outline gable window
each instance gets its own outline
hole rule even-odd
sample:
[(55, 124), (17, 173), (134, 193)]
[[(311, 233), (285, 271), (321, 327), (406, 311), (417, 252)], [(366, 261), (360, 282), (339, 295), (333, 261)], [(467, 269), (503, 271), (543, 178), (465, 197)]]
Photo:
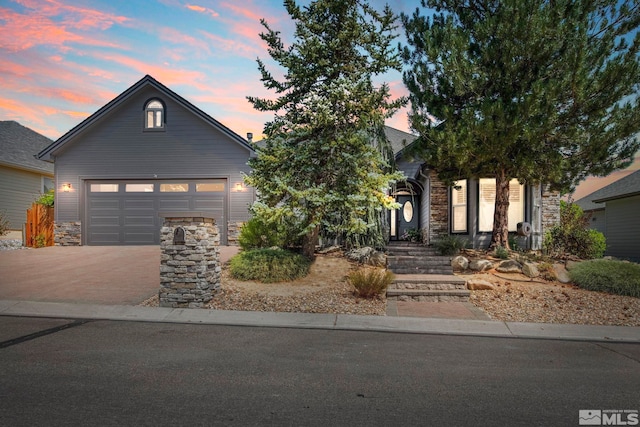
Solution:
[(459, 180), (454, 183), (454, 185), (451, 189), (451, 207), (452, 211), (451, 215), (452, 219), (451, 228), (451, 233), (463, 233), (467, 232), (467, 180)]
[(145, 110), (145, 129), (164, 129), (165, 113), (165, 109), (163, 103), (157, 99), (153, 99), (146, 103)]
[[(479, 199), (478, 218), (479, 232), (491, 232), (493, 229), (493, 221), (494, 217), (496, 189), (495, 184), (495, 179), (479, 179)], [(511, 233), (517, 231), (517, 223), (524, 221), (524, 186), (519, 183), (517, 179), (512, 179), (509, 184), (509, 195), (508, 224), (508, 229)]]

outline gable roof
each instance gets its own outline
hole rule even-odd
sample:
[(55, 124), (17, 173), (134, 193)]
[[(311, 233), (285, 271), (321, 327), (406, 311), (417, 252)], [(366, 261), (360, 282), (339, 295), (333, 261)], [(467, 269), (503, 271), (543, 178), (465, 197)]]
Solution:
[(385, 125), (384, 131), (390, 143), (394, 153), (397, 157), (403, 150), (414, 142), (417, 138), (417, 136)]
[(574, 202), (585, 211), (600, 209), (605, 207), (601, 203), (611, 200), (640, 195), (640, 170), (633, 173), (610, 184)]
[(0, 121), (0, 163), (9, 166), (38, 173), (43, 173), (49, 175), (53, 175), (54, 169), (51, 164), (35, 158), (39, 151), (51, 144), (52, 140), (14, 121)]
[(149, 75), (145, 75), (144, 77), (108, 103), (80, 123), (47, 147), (38, 153), (38, 158), (48, 161), (53, 161), (53, 154), (70, 141), (111, 112), (115, 110), (137, 93), (146, 87), (150, 86), (159, 91), (203, 120), (210, 125), (228, 136), (235, 142), (253, 153), (253, 149), (249, 143), (239, 135), (213, 118), (209, 115)]

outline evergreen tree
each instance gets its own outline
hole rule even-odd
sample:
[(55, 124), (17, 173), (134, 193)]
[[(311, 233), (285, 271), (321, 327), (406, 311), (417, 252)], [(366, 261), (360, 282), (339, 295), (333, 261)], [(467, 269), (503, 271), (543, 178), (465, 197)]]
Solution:
[(508, 247), (509, 180), (516, 178), (522, 183), (549, 183), (565, 193), (588, 175), (601, 176), (629, 165), (639, 147), (636, 135), (640, 128), (640, 112), (637, 94), (640, 87), (639, 36), (640, 8), (636, 0), (422, 0), (422, 6), (436, 9), (432, 17), (422, 16), (419, 9), (411, 16), (402, 15), (408, 42), (401, 54), (410, 68), (403, 74), (412, 105), (410, 120), (412, 128), (419, 133), (416, 154), (438, 170), (440, 177), (450, 184), (460, 177), (496, 178), (496, 199), (491, 247)]
[(395, 45), (396, 18), (387, 6), (381, 14), (360, 0), (317, 0), (302, 9), (292, 0), (283, 2), (295, 25), (295, 41), (286, 48), (280, 34), (261, 21), (266, 30), (260, 37), (268, 44), (268, 55), (284, 69), (284, 76), (279, 79), (269, 72), (264, 62), (259, 59), (258, 64), (264, 86), (278, 94), (276, 100), (247, 97), (257, 110), (275, 112), (274, 119), (265, 125), (265, 145), (257, 148), (257, 156), (249, 161), (253, 171), (246, 179), (247, 183), (257, 189), (262, 203), (276, 215), (282, 215), (283, 209), (303, 223), (303, 254), (312, 257), (321, 228), (347, 236), (380, 235), (379, 219), (384, 208), (395, 208), (395, 202), (385, 194), (390, 185), (402, 176), (391, 172), (392, 154), (384, 133), (384, 120), (398, 110), (404, 99), (392, 100), (387, 84), (376, 87), (372, 79), (392, 69), (400, 70), (402, 63)]

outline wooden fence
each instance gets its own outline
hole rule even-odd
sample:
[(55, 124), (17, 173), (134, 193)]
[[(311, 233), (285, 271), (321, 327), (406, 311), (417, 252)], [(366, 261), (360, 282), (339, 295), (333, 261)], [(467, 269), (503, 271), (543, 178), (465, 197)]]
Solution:
[(53, 234), (54, 228), (54, 208), (34, 203), (27, 211), (27, 217), (25, 231), (25, 246), (32, 247), (37, 247), (54, 246), (54, 238)]

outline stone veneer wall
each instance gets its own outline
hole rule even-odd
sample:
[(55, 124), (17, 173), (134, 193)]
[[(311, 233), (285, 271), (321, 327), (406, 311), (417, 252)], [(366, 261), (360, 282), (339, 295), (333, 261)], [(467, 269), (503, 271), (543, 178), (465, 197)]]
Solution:
[(429, 243), (441, 237), (449, 234), (449, 217), (448, 194), (448, 187), (438, 177), (436, 172), (432, 170), (429, 171), (430, 191), (430, 203), (429, 234)]
[[(212, 299), (214, 294), (219, 291), (220, 285), (221, 268), (219, 258), (220, 233), (214, 219), (203, 217), (181, 215), (174, 213), (172, 217), (165, 217), (160, 237), (161, 243), (161, 254), (159, 299), (161, 307), (188, 308), (199, 308)], [(174, 245), (174, 233), (180, 226), (184, 231), (184, 244)]]
[(238, 246), (238, 240), (241, 229), (245, 222), (237, 221), (229, 221), (228, 223), (227, 244), (230, 246)]
[(544, 236), (545, 232), (555, 225), (560, 224), (560, 192), (550, 190), (549, 185), (543, 185), (541, 203), (541, 220), (542, 226), (541, 235)]
[(81, 221), (76, 221), (72, 222), (54, 222), (54, 242), (56, 246), (81, 246)]

